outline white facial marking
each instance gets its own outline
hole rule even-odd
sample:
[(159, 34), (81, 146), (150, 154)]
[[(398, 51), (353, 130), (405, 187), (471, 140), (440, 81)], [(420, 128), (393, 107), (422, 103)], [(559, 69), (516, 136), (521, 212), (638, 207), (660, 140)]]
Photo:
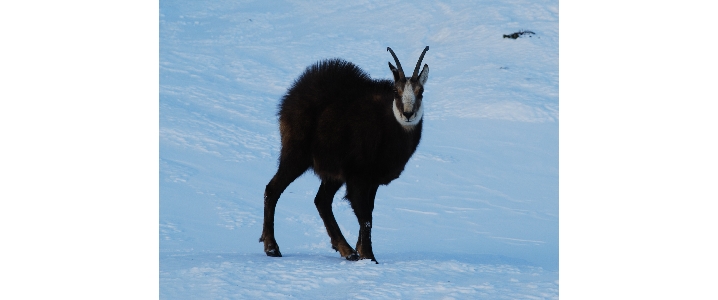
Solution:
[(407, 81), (403, 90), (402, 101), (404, 107), (404, 111), (411, 111), (413, 108), (415, 100), (415, 97), (411, 83)]
[(412, 130), (419, 122), (423, 116), (423, 105), (420, 105), (413, 115), (408, 120), (403, 114), (404, 111), (411, 111), (413, 108), (416, 100), (411, 83), (407, 82), (404, 88), (402, 99), (402, 103), (403, 111), (400, 111), (394, 103), (392, 103), (392, 107), (394, 115), (397, 121), (403, 126), (405, 130)]

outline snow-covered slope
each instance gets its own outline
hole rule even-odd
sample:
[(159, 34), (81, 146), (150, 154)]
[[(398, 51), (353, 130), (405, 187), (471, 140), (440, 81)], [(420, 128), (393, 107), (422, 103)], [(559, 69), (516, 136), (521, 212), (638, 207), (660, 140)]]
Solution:
[[(558, 1), (461, 1), (437, 2), (361, 1), (352, 3), (232, 1), (160, 1), (160, 296), (167, 299), (226, 298), (463, 298), (558, 298)], [(380, 265), (345, 261), (330, 248), (329, 239), (312, 201), (320, 183), (310, 172), (293, 183), (278, 200), (275, 232), (285, 258), (266, 258), (258, 241), (261, 230), (264, 187), (275, 172), (279, 146), (276, 112), (278, 100), (305, 67), (321, 59), (339, 57), (353, 62), (376, 78), (389, 78), (387, 45), (393, 47), (402, 63), (413, 65), (425, 45), (432, 47), (423, 61), (432, 68), (424, 96), (426, 108), (424, 133), (420, 146), (399, 179), (379, 189), (374, 212), (373, 247)], [(358, 225), (350, 207), (342, 199), (343, 189), (338, 192), (333, 207), (339, 225), (351, 245), (357, 237)], [(508, 40), (502, 35), (528, 29), (536, 34)]]

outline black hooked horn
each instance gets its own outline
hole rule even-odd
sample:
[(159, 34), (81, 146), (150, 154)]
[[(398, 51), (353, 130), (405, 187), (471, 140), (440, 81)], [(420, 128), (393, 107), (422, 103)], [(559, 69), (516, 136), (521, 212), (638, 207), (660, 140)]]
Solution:
[(400, 63), (397, 57), (393, 51), (390, 47), (387, 47), (387, 51), (389, 51), (393, 57), (397, 66), (398, 70), (399, 70), (402, 77), (405, 77), (404, 72)]
[(416, 65), (415, 69), (411, 78), (412, 81), (416, 81), (421, 63), (425, 54), (429, 49), (429, 46), (426, 46), (421, 55)]

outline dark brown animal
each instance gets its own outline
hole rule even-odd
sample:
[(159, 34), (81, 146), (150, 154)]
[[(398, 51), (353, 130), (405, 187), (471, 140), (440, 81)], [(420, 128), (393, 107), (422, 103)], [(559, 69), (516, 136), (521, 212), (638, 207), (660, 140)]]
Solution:
[[(429, 71), (428, 64), (419, 72), (421, 62), (429, 46), (423, 50), (411, 78), (407, 78), (394, 52), (388, 48), (398, 67), (388, 64), (395, 80), (374, 80), (352, 63), (339, 59), (325, 60), (308, 67), (289, 89), (282, 99), (279, 108), (279, 126), (282, 145), (277, 172), (266, 187), (264, 197), (264, 223), (260, 242), (264, 242), (264, 251), (269, 256), (282, 257), (274, 235), (274, 218), (277, 201), (288, 185), (310, 168), (322, 181), (314, 202), (327, 230), (333, 248), (348, 260), (369, 259), (376, 262), (371, 242), (372, 215), (376, 193), (379, 185), (386, 185), (400, 176), (407, 162), (415, 151), (421, 138), (423, 110), (422, 95)], [(341, 232), (332, 212), (333, 195), (346, 183), (346, 198), (351, 204), (360, 226), (359, 235), (355, 251), (347, 242)]]

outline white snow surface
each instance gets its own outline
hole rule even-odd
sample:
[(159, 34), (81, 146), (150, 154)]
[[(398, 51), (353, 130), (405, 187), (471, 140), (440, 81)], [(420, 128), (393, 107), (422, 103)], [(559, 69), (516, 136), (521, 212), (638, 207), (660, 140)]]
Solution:
[[(558, 299), (558, 1), (357, 1), (353, 2), (287, 1), (160, 1), (159, 177), (160, 299), (264, 299), (269, 298), (346, 299)], [(280, 144), (276, 115), (278, 102), (296, 77), (317, 60), (338, 57), (353, 62), (375, 78), (391, 78), (387, 62), (393, 60), (385, 47), (391, 46), (406, 69), (412, 68), (424, 47), (431, 46), (423, 61), (432, 69), (424, 94), (424, 131), (420, 145), (399, 179), (378, 189), (373, 217), (373, 248), (379, 264), (345, 261), (331, 248), (324, 226), (312, 202), (320, 182), (310, 171), (290, 185), (279, 200), (276, 215), (276, 236), (284, 258), (266, 257), (258, 240), (262, 230), (263, 189), (275, 172)], [(332, 207), (343, 233), (351, 245), (357, 238), (358, 224), (341, 188)], [(535, 35), (506, 40), (503, 35), (530, 29)]]

